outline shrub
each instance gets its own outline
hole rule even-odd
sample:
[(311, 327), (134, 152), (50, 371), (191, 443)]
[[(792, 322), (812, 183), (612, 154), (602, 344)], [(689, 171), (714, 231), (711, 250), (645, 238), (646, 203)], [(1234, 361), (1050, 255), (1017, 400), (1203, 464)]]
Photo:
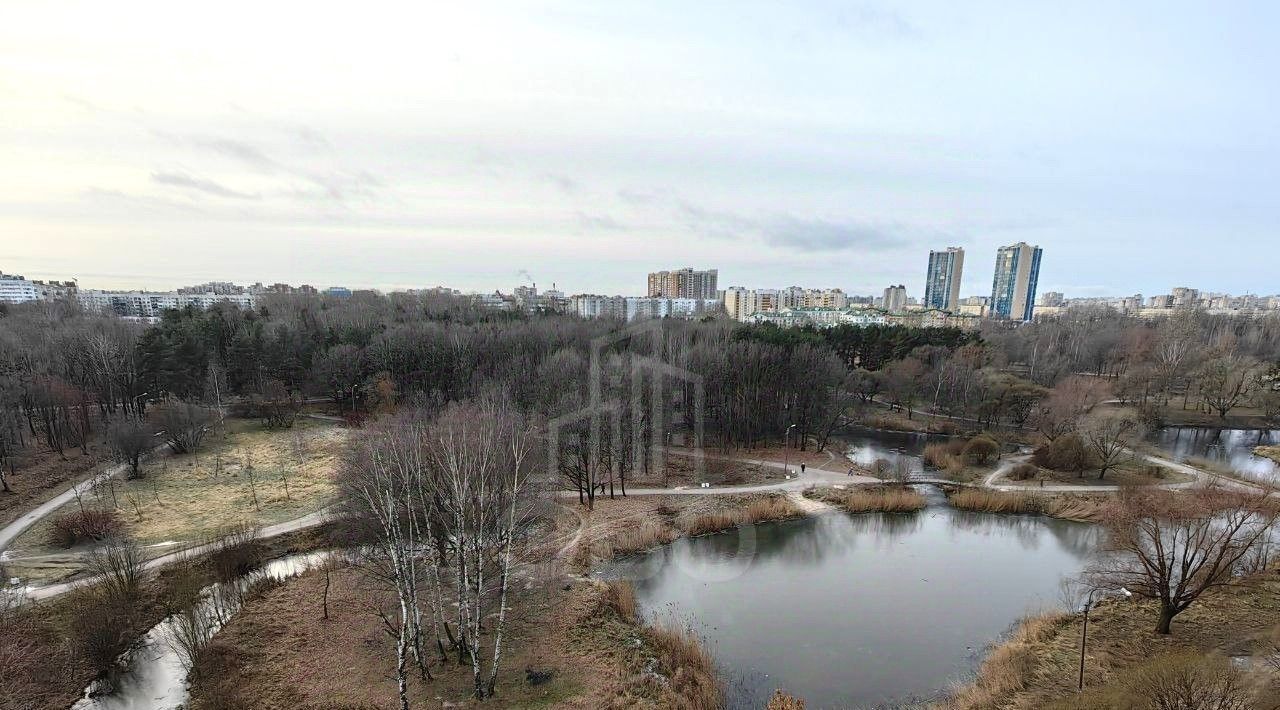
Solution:
[(1033, 464), (1024, 462), (1016, 465), (1009, 471), (1008, 478), (1015, 481), (1027, 481), (1036, 479), (1040, 473), (1040, 469)]
[(1097, 467), (1094, 458), (1078, 435), (1072, 433), (1060, 437), (1038, 448), (1033, 455), (1033, 462), (1040, 467), (1058, 471), (1075, 472), (1083, 471)]
[(68, 632), (77, 653), (99, 674), (105, 674), (117, 667), (117, 660), (132, 642), (132, 606), (117, 599), (112, 599), (91, 587), (76, 590), (71, 607)]
[(57, 516), (52, 521), (51, 543), (64, 548), (69, 548), (81, 542), (90, 540), (99, 541), (117, 534), (122, 530), (123, 525), (115, 511), (87, 509), (82, 511), (75, 511)]
[(781, 689), (777, 689), (767, 705), (765, 710), (805, 710), (805, 704), (804, 700), (784, 693)]
[(991, 438), (984, 436), (978, 436), (970, 440), (964, 447), (963, 454), (970, 463), (977, 465), (986, 465), (999, 457), (1000, 445)]
[(943, 470), (948, 469), (955, 459), (962, 455), (966, 444), (962, 439), (952, 439), (945, 442), (936, 442), (925, 445), (922, 455), (923, 461), (932, 468)]
[(257, 539), (257, 530), (250, 526), (227, 528), (212, 541), (213, 549), (208, 556), (215, 579), (225, 582), (241, 577), (259, 566), (262, 562), (265, 555), (264, 549)]

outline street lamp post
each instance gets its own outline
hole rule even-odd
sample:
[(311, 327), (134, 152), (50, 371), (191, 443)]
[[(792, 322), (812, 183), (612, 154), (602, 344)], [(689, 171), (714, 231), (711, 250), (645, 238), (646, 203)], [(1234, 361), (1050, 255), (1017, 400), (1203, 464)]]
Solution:
[(1125, 588), (1121, 587), (1120, 589), (1112, 591), (1097, 589), (1091, 590), (1084, 606), (1084, 613), (1082, 631), (1080, 657), (1078, 681), (1078, 692), (1083, 691), (1083, 679), (1085, 660), (1089, 612), (1091, 608), (1095, 603), (1094, 596), (1100, 592), (1104, 592), (1104, 594), (1122, 594), (1127, 598), (1131, 597), (1132, 593)]
[(788, 446), (790, 431), (796, 427), (796, 424), (792, 424), (785, 430), (783, 439), (784, 449), (784, 474), (789, 475), (789, 448)]
[(132, 399), (134, 406), (135, 416), (140, 416), (138, 400), (143, 397), (147, 396), (150, 393), (145, 391), (140, 394), (133, 397)]

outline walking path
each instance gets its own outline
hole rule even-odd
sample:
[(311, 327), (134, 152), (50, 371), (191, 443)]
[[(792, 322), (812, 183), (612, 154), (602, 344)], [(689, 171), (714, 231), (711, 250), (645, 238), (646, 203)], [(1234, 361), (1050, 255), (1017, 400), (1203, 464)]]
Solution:
[[(804, 497), (801, 492), (816, 485), (871, 485), (885, 483), (882, 479), (864, 475), (853, 475), (819, 466), (808, 466), (802, 475), (798, 466), (770, 460), (706, 454), (707, 459), (727, 460), (787, 470), (792, 478), (770, 483), (740, 486), (652, 488), (629, 488), (627, 495), (717, 495), (743, 493), (782, 492), (805, 512), (820, 512), (831, 506)], [(1107, 493), (1119, 491), (1120, 485), (1054, 485), (1038, 487), (999, 483), (1016, 465), (1029, 459), (1029, 455), (1023, 454), (1006, 459), (979, 484), (958, 484), (944, 479), (914, 478), (909, 482), (985, 487), (996, 490), (1053, 493)], [(124, 465), (116, 465), (71, 488), (0, 529), (0, 553), (25, 530), (106, 478), (123, 474)], [(1213, 484), (1244, 490), (1256, 490), (1260, 487), (1208, 472), (1155, 455), (1146, 455), (1145, 460), (1192, 476), (1192, 480), (1178, 483), (1158, 484), (1159, 488), (1178, 490)], [(259, 531), (258, 539), (267, 539), (321, 525), (331, 519), (331, 509), (326, 508), (292, 520), (265, 527)], [(152, 570), (214, 550), (217, 543), (194, 546), (157, 557), (145, 563), (145, 569)], [(27, 589), (27, 598), (42, 599), (56, 596), (93, 580), (83, 579)], [(577, 535), (559, 550), (561, 555), (571, 549), (582, 533), (580, 525)], [(561, 491), (560, 497), (573, 497), (576, 491)], [(828, 465), (835, 463), (836, 457), (828, 451)], [(673, 455), (694, 456), (688, 452), (670, 451)]]

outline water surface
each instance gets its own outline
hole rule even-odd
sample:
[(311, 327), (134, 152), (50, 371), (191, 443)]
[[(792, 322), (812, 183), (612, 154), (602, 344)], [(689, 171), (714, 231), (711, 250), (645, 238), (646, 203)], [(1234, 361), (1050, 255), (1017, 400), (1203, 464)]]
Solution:
[(1169, 426), (1157, 430), (1153, 436), (1154, 443), (1180, 461), (1193, 457), (1204, 458), (1229, 467), (1243, 475), (1261, 480), (1280, 481), (1280, 465), (1270, 459), (1254, 455), (1253, 450), (1255, 446), (1280, 444), (1280, 430), (1241, 429), (1185, 426)]
[(762, 707), (769, 693), (778, 686), (806, 699), (809, 708), (867, 707), (912, 697), (928, 697), (971, 674), (985, 649), (1025, 613), (1058, 605), (1060, 578), (1078, 574), (1098, 535), (1092, 526), (1038, 517), (974, 514), (933, 506), (916, 515), (850, 514), (836, 513), (791, 522), (746, 527), (726, 533), (678, 541), (664, 548), (608, 566), (600, 574), (632, 579), (644, 613), (661, 618), (672, 614), (689, 621), (705, 636), (731, 684), (732, 707)]

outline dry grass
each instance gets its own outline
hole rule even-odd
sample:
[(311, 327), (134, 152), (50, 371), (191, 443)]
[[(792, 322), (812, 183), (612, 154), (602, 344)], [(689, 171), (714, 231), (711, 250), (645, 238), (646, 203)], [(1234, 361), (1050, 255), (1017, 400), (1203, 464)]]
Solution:
[(1081, 626), (1081, 615), (1037, 617), (1029, 620), (1005, 644), (992, 651), (972, 685), (957, 690), (937, 707), (947, 710), (1067, 710), (1102, 709), (1113, 710), (1135, 706), (1111, 702), (1135, 672), (1157, 657), (1189, 652), (1202, 655), (1262, 657), (1274, 651), (1270, 640), (1280, 614), (1280, 572), (1273, 566), (1269, 571), (1242, 580), (1240, 584), (1208, 593), (1175, 619), (1172, 635), (1153, 634), (1159, 603), (1150, 600), (1106, 601), (1090, 613), (1088, 650), (1085, 669), (1085, 694), (1076, 694)]
[[(209, 435), (205, 449), (197, 454), (156, 458), (143, 464), (143, 478), (115, 483), (85, 497), (85, 506), (116, 510), (125, 524), (125, 532), (143, 544), (198, 539), (231, 525), (267, 525), (299, 517), (329, 504), (336, 491), (334, 477), (349, 434), (348, 430), (301, 418), (292, 430), (264, 430), (255, 422), (229, 419), (227, 436)], [(21, 537), (15, 547), (36, 548), (49, 536), (46, 522), (36, 525)], [(300, 463), (294, 449), (295, 431), (304, 440), (304, 456)], [(79, 510), (75, 500), (61, 511)]]
[(839, 505), (851, 513), (883, 512), (888, 513), (908, 513), (923, 509), (927, 505), (924, 497), (913, 489), (898, 487), (883, 487), (852, 490), (847, 492), (841, 491), (833, 491), (826, 496), (826, 501)]
[(784, 496), (773, 496), (755, 500), (740, 508), (707, 512), (688, 517), (682, 523), (682, 528), (687, 535), (693, 536), (717, 532), (742, 525), (784, 520), (802, 516), (803, 512), (791, 501)]
[(1053, 637), (1069, 618), (1066, 614), (1052, 613), (1027, 618), (1021, 622), (1006, 641), (994, 649), (981, 666), (974, 682), (956, 690), (936, 706), (941, 710), (991, 710), (1004, 707), (1008, 698), (1027, 689), (1034, 681), (1038, 655), (1045, 641)]
[(611, 538), (601, 541), (602, 546), (599, 550), (602, 558), (607, 558), (644, 551), (674, 541), (678, 536), (675, 530), (662, 524), (646, 521), (638, 527), (625, 530)]
[(666, 673), (671, 690), (680, 701), (679, 707), (689, 710), (718, 710), (724, 707), (723, 687), (718, 679), (714, 659), (702, 644), (701, 639), (685, 625), (673, 623), (660, 623), (647, 628), (647, 636), (659, 665)]
[(1253, 451), (1254, 454), (1258, 456), (1270, 459), (1280, 464), (1280, 446), (1258, 446)]
[(1041, 514), (1066, 520), (1097, 521), (1105, 501), (1094, 497), (1054, 495), (1041, 496), (1028, 493), (1016, 493), (966, 488), (949, 493), (949, 502), (957, 509), (976, 512), (1014, 514)]

